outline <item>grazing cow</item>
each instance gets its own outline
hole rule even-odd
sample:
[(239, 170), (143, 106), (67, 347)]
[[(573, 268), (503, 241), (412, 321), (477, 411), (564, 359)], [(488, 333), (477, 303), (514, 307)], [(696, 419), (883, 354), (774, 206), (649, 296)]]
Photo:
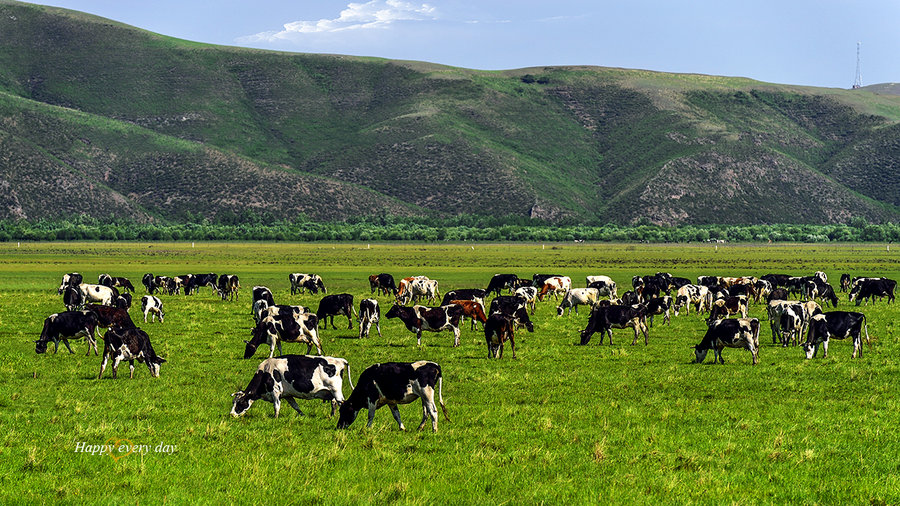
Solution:
[(595, 288), (574, 288), (566, 291), (562, 301), (557, 308), (557, 312), (558, 316), (562, 316), (565, 311), (568, 310), (567, 314), (570, 314), (572, 309), (578, 314), (578, 306), (583, 305), (592, 306), (598, 302), (600, 297), (599, 290)]
[(849, 296), (851, 301), (856, 301), (856, 305), (859, 306), (862, 300), (866, 300), (866, 306), (871, 298), (873, 305), (875, 302), (875, 297), (888, 297), (888, 303), (893, 302), (895, 298), (893, 293), (896, 283), (888, 278), (864, 278), (854, 285)]
[(157, 315), (161, 324), (164, 320), (163, 302), (158, 297), (150, 295), (146, 295), (141, 297), (141, 311), (144, 316), (144, 323), (147, 323), (147, 318), (149, 314), (151, 317), (151, 321), (155, 322)]
[[(269, 316), (276, 318), (282, 318), (285, 314), (295, 318), (300, 315), (308, 312), (308, 308), (297, 305), (282, 305), (268, 306), (268, 303), (263, 300), (261, 300), (256, 302), (259, 304), (259, 310), (254, 314), (257, 325), (262, 320)], [(318, 319), (316, 325), (318, 325)]]
[(839, 287), (840, 292), (849, 292), (851, 285), (851, 276), (847, 273), (843, 273), (840, 278), (840, 289)]
[(516, 295), (514, 296), (499, 296), (494, 298), (490, 304), (488, 314), (492, 314), (498, 312), (514, 318), (517, 328), (526, 328), (528, 332), (534, 332), (534, 327), (528, 315), (527, 308), (527, 301), (523, 296)]
[(245, 349), (244, 360), (252, 357), (259, 345), (264, 343), (270, 346), (270, 359), (274, 356), (275, 347), (282, 354), (281, 342), (289, 342), (307, 344), (307, 355), (311, 352), (312, 347), (315, 346), (319, 355), (323, 353), (318, 334), (318, 316), (311, 314), (300, 314), (286, 311), (274, 316), (265, 316), (252, 330), (252, 337), (250, 341), (245, 340)]
[(484, 325), (484, 331), (488, 349), (488, 358), (502, 358), (503, 352), (504, 342), (509, 339), (513, 354), (513, 358), (516, 358), (514, 338), (515, 322), (514, 317), (502, 314), (501, 312), (497, 312), (490, 315)]
[(692, 284), (691, 280), (687, 278), (681, 277), (672, 277), (670, 281), (670, 285), (671, 285), (673, 289), (678, 289), (684, 286)]
[(438, 280), (428, 280), (414, 280), (408, 285), (408, 289), (405, 293), (406, 296), (402, 298), (404, 304), (410, 301), (415, 304), (420, 299), (426, 299), (435, 304), (440, 296), (438, 288)]
[(145, 273), (142, 278), (142, 283), (147, 293), (152, 295), (158, 288), (155, 282), (155, 276), (151, 273)]
[(394, 362), (375, 364), (366, 369), (357, 380), (357, 384), (348, 398), (340, 407), (337, 428), (344, 429), (350, 426), (364, 407), (368, 408), (368, 428), (373, 424), (376, 409), (388, 405), (401, 431), (405, 430), (397, 405), (410, 403), (419, 397), (422, 401), (423, 417), (418, 429), (423, 428), (427, 419), (431, 418), (433, 431), (437, 432), (438, 416), (434, 398), (435, 389), (437, 389), (438, 399), (446, 420), (449, 421), (442, 395), (442, 370), (437, 363), (425, 361), (419, 361), (411, 363), (400, 363)]
[(700, 344), (694, 347), (696, 363), (702, 363), (710, 349), (714, 350), (714, 362), (723, 364), (722, 351), (724, 347), (743, 348), (751, 352), (753, 365), (758, 364), (758, 353), (759, 345), (758, 341), (759, 327), (759, 321), (755, 318), (740, 318), (734, 319), (715, 320), (711, 322)]
[(153, 278), (153, 286), (155, 286), (157, 291), (170, 295), (174, 295), (175, 284), (174, 280), (168, 276), (164, 276), (158, 275)]
[(771, 303), (773, 301), (782, 300), (786, 300), (790, 297), (786, 289), (780, 288), (776, 288), (771, 291), (767, 296), (767, 303)]
[(82, 283), (78, 287), (81, 292), (82, 297), (85, 303), (92, 303), (96, 302), (103, 305), (112, 306), (119, 295), (118, 291), (114, 288), (101, 285), (89, 284)]
[(88, 305), (85, 309), (95, 315), (97, 320), (97, 325), (104, 328), (111, 328), (115, 327), (122, 328), (132, 328), (136, 327), (127, 310), (115, 307), (96, 305)]
[(71, 286), (66, 286), (63, 292), (63, 301), (65, 306), (68, 311), (75, 311), (81, 308), (85, 305), (83, 296), (79, 288)]
[(251, 308), (258, 300), (264, 300), (270, 306), (275, 306), (274, 298), (272, 293), (270, 289), (264, 286), (254, 286), (252, 290), (252, 301)]
[(180, 286), (184, 288), (185, 295), (192, 295), (196, 293), (199, 287), (197, 280), (194, 274), (185, 274), (175, 278), (180, 284)]
[(462, 314), (463, 318), (468, 317), (471, 321), (471, 329), (476, 331), (478, 322), (485, 324), (487, 317), (484, 312), (484, 307), (480, 302), (471, 300), (453, 300), (449, 303), (458, 306), (462, 309)]
[(851, 358), (861, 357), (862, 353), (861, 332), (865, 328), (866, 343), (870, 344), (865, 314), (856, 312), (832, 311), (813, 316), (810, 320), (806, 342), (802, 344), (808, 360), (816, 355), (821, 344), (824, 350), (824, 358), (827, 358), (829, 338), (841, 339), (852, 338), (853, 349)]
[(368, 337), (370, 328), (373, 323), (376, 327), (379, 337), (383, 337), (380, 330), (380, 310), (377, 299), (372, 298), (362, 299), (360, 303), (358, 318), (360, 327), (360, 331), (359, 338)]
[(686, 308), (684, 313), (689, 314), (689, 308), (692, 303), (695, 307), (695, 311), (699, 312), (710, 309), (706, 305), (706, 301), (709, 288), (704, 285), (695, 285), (689, 284), (678, 288), (673, 305), (674, 313), (677, 317), (682, 307)]
[(631, 345), (635, 345), (638, 339), (639, 332), (643, 333), (646, 346), (648, 342), (648, 333), (644, 313), (639, 309), (632, 306), (611, 305), (594, 307), (591, 313), (586, 327), (581, 333), (581, 345), (587, 345), (593, 334), (597, 332), (601, 333), (600, 344), (602, 344), (604, 335), (608, 335), (610, 344), (612, 346), (612, 328), (621, 329), (631, 327), (634, 331), (634, 339)]
[(77, 287), (83, 283), (83, 276), (78, 273), (69, 273), (62, 276), (60, 287), (59, 285), (58, 290), (58, 294), (61, 295), (64, 291), (67, 286)]
[(772, 332), (773, 344), (778, 344), (778, 336), (781, 336), (782, 345), (787, 347), (792, 335), (798, 338), (802, 335), (811, 317), (822, 312), (820, 306), (814, 301), (805, 302), (785, 300), (771, 300), (768, 305), (767, 311)]
[(554, 277), (564, 277), (563, 275), (555, 274), (534, 274), (532, 278), (532, 285), (539, 290), (543, 287), (547, 279)]
[(452, 300), (470, 300), (478, 302), (484, 307), (484, 298), (487, 294), (485, 290), (481, 289), (455, 289), (457, 290), (452, 290), (445, 293), (442, 299), (441, 306), (450, 304)]
[(426, 280), (431, 279), (426, 276), (413, 276), (401, 279), (399, 283), (398, 289), (395, 297), (397, 301), (404, 304), (410, 300), (409, 290), (410, 285), (413, 281), (420, 280)]
[(323, 294), (327, 294), (327, 288), (325, 287), (323, 279), (319, 275), (315, 274), (312, 274), (302, 282), (301, 289), (301, 293), (303, 293), (303, 289), (309, 290), (313, 294), (317, 294), (321, 290)]
[(115, 303), (115, 307), (122, 309), (128, 310), (132, 305), (133, 299), (131, 293), (126, 293), (121, 294), (116, 300)]
[(369, 276), (369, 280), (371, 289), (371, 293), (375, 293), (377, 289), (379, 295), (397, 294), (397, 288), (392, 274), (382, 273), (380, 274)]
[(278, 358), (269, 358), (260, 363), (257, 370), (246, 389), (233, 394), (233, 407), (231, 411), (233, 417), (243, 416), (255, 401), (260, 399), (273, 403), (276, 419), (279, 415), (281, 399), (286, 399), (288, 403), (299, 415), (304, 415), (294, 399), (320, 399), (333, 402), (331, 416), (334, 416), (335, 406), (344, 403), (344, 398), (342, 390), (343, 374), (346, 368), (349, 382), (350, 378), (349, 365), (347, 359), (332, 357), (317, 357), (301, 355), (285, 355)]
[(511, 292), (519, 279), (516, 274), (495, 274), (491, 279), (485, 291), (488, 293), (494, 292), (496, 295), (500, 295), (502, 289), (507, 289)]
[(773, 288), (772, 283), (766, 280), (760, 279), (753, 283), (754, 293), (754, 302), (759, 302), (761, 298), (766, 297), (772, 292)]
[(353, 305), (353, 295), (346, 293), (338, 294), (327, 295), (321, 299), (316, 314), (320, 322), (324, 325), (323, 329), (327, 329), (328, 323), (327, 317), (330, 317), (332, 329), (336, 329), (333, 320), (334, 316), (343, 315), (348, 318), (348, 329), (352, 329), (352, 317), (356, 315)]
[(716, 286), (720, 284), (720, 278), (717, 276), (698, 276), (697, 281), (697, 285), (709, 287)]
[(586, 279), (588, 288), (594, 288), (598, 289), (601, 296), (607, 296), (610, 300), (618, 297), (616, 284), (610, 277), (603, 275), (597, 275), (595, 276), (587, 276)]
[(110, 358), (113, 358), (113, 379), (117, 378), (117, 370), (120, 363), (125, 360), (129, 360), (130, 377), (133, 378), (134, 366), (134, 361), (144, 362), (147, 366), (152, 377), (159, 377), (160, 365), (167, 361), (157, 356), (151, 344), (148, 334), (139, 328), (131, 328), (125, 329), (112, 327), (104, 335), (104, 353), (98, 378), (101, 378)]
[(759, 278), (762, 280), (766, 280), (771, 284), (773, 289), (778, 288), (783, 288), (787, 286), (788, 281), (792, 276), (785, 274), (767, 274)]
[(670, 324), (670, 317), (669, 312), (672, 306), (672, 296), (664, 296), (655, 298), (648, 301), (645, 306), (645, 315), (649, 316), (649, 326), (652, 327), (653, 323), (653, 317), (660, 314), (664, 315), (664, 324)]
[(421, 347), (421, 331), (440, 332), (447, 329), (451, 330), (454, 336), (454, 347), (458, 347), (460, 342), (459, 321), (462, 315), (462, 310), (460, 306), (453, 305), (441, 306), (432, 308), (424, 306), (405, 307), (395, 303), (385, 316), (389, 319), (399, 318), (409, 330), (416, 333), (417, 345)]
[(833, 287), (827, 283), (822, 286), (818, 287), (817, 290), (818, 296), (824, 300), (826, 304), (831, 303), (832, 307), (836, 308), (838, 304), (838, 298), (834, 291)]
[(514, 295), (525, 299), (526, 307), (530, 307), (532, 316), (535, 313), (537, 296), (538, 292), (537, 288), (531, 286), (523, 287), (517, 288)]
[(210, 287), (213, 291), (217, 291), (217, 285), (218, 275), (214, 273), (208, 273), (204, 274), (193, 274), (194, 286), (195, 289), (199, 289), (201, 287)]
[(224, 302), (227, 299), (231, 301), (237, 300), (239, 296), (240, 283), (237, 275), (224, 274), (219, 276), (217, 283), (217, 290), (219, 295)]
[(550, 294), (554, 296), (555, 300), (559, 300), (559, 294), (565, 294), (571, 287), (571, 279), (567, 276), (563, 276), (559, 277), (553, 277), (546, 280), (538, 295), (538, 300), (542, 301), (545, 295)]
[(740, 314), (742, 318), (747, 318), (748, 308), (748, 300), (746, 296), (741, 295), (739, 296), (728, 296), (724, 298), (715, 300), (713, 303), (708, 320), (711, 321), (721, 318), (725, 318), (731, 315)]
[(98, 354), (96, 340), (94, 334), (98, 323), (95, 315), (89, 311), (68, 311), (50, 315), (45, 319), (39, 339), (34, 341), (36, 353), (41, 354), (47, 352), (47, 343), (53, 341), (55, 345), (54, 354), (58, 351), (59, 342), (62, 341), (70, 353), (74, 354), (67, 340), (83, 337), (87, 337), (88, 348), (86, 355), (88, 356), (92, 347), (96, 355)]
[(107, 274), (100, 274), (98, 284), (114, 288), (122, 288), (126, 292), (134, 292), (134, 287), (128, 278), (122, 277), (113, 277)]
[(793, 340), (793, 345), (797, 345), (804, 329), (804, 311), (801, 304), (782, 305), (780, 319), (778, 322), (779, 329), (782, 335), (782, 346), (787, 347)]

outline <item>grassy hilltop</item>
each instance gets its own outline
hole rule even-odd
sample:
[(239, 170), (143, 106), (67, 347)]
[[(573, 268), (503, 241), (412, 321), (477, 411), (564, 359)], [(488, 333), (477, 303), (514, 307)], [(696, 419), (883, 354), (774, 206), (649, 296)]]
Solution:
[(900, 220), (900, 144), (900, 96), (867, 91), (795, 87), (743, 79), (591, 67), (551, 67), (485, 72), (414, 62), (344, 56), (273, 52), (201, 44), (166, 37), (80, 12), (0, 0), (0, 185), (0, 218), (58, 218), (81, 212), (91, 216), (178, 221), (253, 213), (336, 221), (351, 215), (425, 215), (486, 214), (560, 221), (633, 223), (643, 217), (660, 224), (842, 223), (857, 215), (873, 222)]

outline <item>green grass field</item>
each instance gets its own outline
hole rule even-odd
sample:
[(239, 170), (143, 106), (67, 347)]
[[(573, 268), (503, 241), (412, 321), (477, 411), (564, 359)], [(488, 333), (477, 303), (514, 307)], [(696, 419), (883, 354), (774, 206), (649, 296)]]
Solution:
[[(900, 502), (899, 348), (895, 340), (897, 305), (862, 305), (874, 343), (853, 361), (849, 342), (833, 341), (828, 359), (804, 360), (801, 349), (773, 347), (767, 320), (762, 322), (760, 364), (752, 367), (748, 351), (725, 349), (725, 365), (690, 363), (706, 326), (695, 313), (652, 327), (649, 346), (631, 346), (631, 330), (613, 330), (614, 342), (574, 347), (589, 311), (557, 318), (554, 301), (538, 303), (534, 333), (517, 332), (517, 359), (488, 360), (483, 333), (462, 326), (462, 346), (453, 349), (451, 333), (425, 333), (421, 349), (399, 321), (382, 319), (383, 338), (357, 339), (358, 328), (337, 317), (338, 330), (320, 330), (325, 354), (348, 358), (354, 381), (364, 368), (376, 362), (434, 360), (444, 368), (443, 393), (451, 420), (440, 419), (439, 432), (399, 431), (388, 409), (378, 410), (373, 427), (366, 429), (364, 412), (349, 430), (337, 431), (327, 403), (300, 400), (303, 418), (285, 405), (276, 420), (270, 403), (258, 401), (243, 418), (231, 418), (231, 393), (246, 386), (269, 347), (261, 346), (253, 360), (240, 359), (251, 327), (250, 290), (255, 284), (271, 287), (277, 302), (316, 307), (319, 296), (289, 294), (289, 272), (320, 273), (331, 293), (351, 292), (356, 302), (369, 295), (367, 276), (383, 271), (399, 277), (423, 274), (440, 281), (441, 290), (485, 286), (493, 273), (512, 272), (524, 277), (539, 272), (566, 274), (580, 287), (586, 274), (610, 274), (624, 292), (632, 276), (664, 271), (693, 279), (702, 274), (759, 276), (771, 272), (805, 275), (823, 269), (835, 287), (840, 274), (900, 277), (900, 251), (888, 251), (886, 245), (712, 245), (506, 244), (495, 245), (343, 244), (78, 243), (30, 244), (1, 243), (0, 254), (0, 503), (75, 502), (108, 503), (221, 502), (514, 504), (519, 503), (721, 503), (887, 504)], [(239, 302), (222, 302), (206, 288), (197, 296), (164, 296), (166, 323), (143, 324), (136, 306), (131, 317), (149, 333), (158, 354), (167, 359), (157, 380), (139, 363), (131, 380), (126, 365), (98, 380), (100, 357), (85, 357), (85, 342), (73, 342), (75, 353), (36, 355), (33, 344), (47, 315), (64, 309), (56, 290), (63, 273), (80, 271), (90, 283), (101, 273), (130, 277), (142, 296), (141, 274), (228, 273), (239, 275), (243, 286)], [(143, 452), (102, 455), (76, 451), (80, 445), (129, 444), (144, 446)], [(406, 426), (415, 429), (422, 414), (417, 403), (399, 408)], [(764, 305), (753, 305), (750, 314), (765, 320)], [(285, 353), (302, 353), (306, 347), (286, 343)], [(391, 304), (387, 297), (379, 297), (383, 316)], [(842, 293), (839, 310), (853, 310)]]

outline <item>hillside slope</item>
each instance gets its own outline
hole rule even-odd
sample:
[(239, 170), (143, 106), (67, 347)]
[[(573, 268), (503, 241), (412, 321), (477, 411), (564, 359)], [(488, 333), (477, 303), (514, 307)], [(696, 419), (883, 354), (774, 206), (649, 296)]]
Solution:
[(221, 219), (253, 213), (290, 219), (338, 220), (357, 215), (426, 215), (485, 214), (592, 223), (629, 223), (645, 218), (657, 223), (834, 223), (859, 215), (873, 222), (900, 220), (897, 125), (900, 116), (900, 97), (867, 92), (772, 85), (749, 80), (589, 67), (554, 67), (487, 72), (381, 59), (272, 52), (206, 45), (173, 39), (77, 12), (0, 0), (0, 185), (8, 190), (0, 202), (0, 218), (38, 219), (79, 213), (149, 220)]

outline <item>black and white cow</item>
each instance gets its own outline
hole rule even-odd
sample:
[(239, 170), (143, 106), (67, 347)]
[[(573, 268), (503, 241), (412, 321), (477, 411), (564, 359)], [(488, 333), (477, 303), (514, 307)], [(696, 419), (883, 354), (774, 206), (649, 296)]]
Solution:
[(648, 332), (643, 311), (633, 306), (610, 305), (594, 307), (589, 318), (586, 328), (581, 333), (581, 345), (587, 345), (593, 334), (599, 332), (601, 335), (599, 344), (602, 344), (604, 335), (608, 335), (610, 344), (612, 345), (612, 328), (621, 329), (631, 327), (634, 331), (634, 338), (632, 345), (636, 344), (640, 332), (644, 334), (646, 346), (648, 342)]
[(67, 273), (62, 276), (61, 283), (58, 289), (58, 294), (61, 295), (64, 291), (67, 286), (77, 287), (83, 283), (83, 276), (78, 273)]
[(847, 273), (843, 273), (840, 278), (840, 289), (839, 287), (840, 292), (849, 292), (851, 285), (851, 276)]
[(126, 292), (119, 295), (115, 302), (114, 306), (118, 308), (128, 310), (132, 305), (133, 299), (131, 293)]
[(371, 326), (375, 324), (379, 337), (383, 337), (380, 330), (380, 309), (377, 300), (373, 298), (361, 299), (358, 317), (360, 329), (359, 337), (362, 338), (368, 337)]
[(369, 276), (370, 287), (373, 294), (377, 291), (379, 295), (386, 295), (390, 294), (397, 295), (397, 287), (394, 279), (391, 274), (383, 273)]
[(535, 312), (536, 308), (536, 304), (538, 292), (537, 288), (530, 286), (523, 287), (517, 288), (515, 292), (515, 296), (520, 297), (524, 299), (526, 307), (530, 308), (532, 316)]
[(713, 320), (710, 324), (700, 344), (694, 347), (696, 363), (702, 363), (711, 348), (714, 352), (714, 363), (725, 364), (721, 354), (724, 347), (748, 349), (751, 353), (753, 366), (758, 363), (758, 353), (759, 345), (758, 341), (759, 327), (759, 321), (755, 318), (740, 318), (736, 319)]
[(821, 344), (824, 351), (824, 358), (827, 358), (828, 348), (830, 338), (841, 339), (852, 338), (853, 349), (851, 358), (861, 357), (862, 349), (861, 332), (865, 329), (866, 342), (870, 344), (865, 314), (856, 312), (832, 311), (813, 316), (810, 320), (806, 342), (802, 345), (808, 359), (814, 358)]
[(276, 316), (265, 316), (252, 330), (252, 337), (250, 341), (245, 340), (245, 349), (244, 360), (252, 357), (259, 345), (264, 343), (270, 346), (270, 358), (274, 357), (274, 349), (278, 349), (280, 356), (282, 352), (281, 342), (290, 342), (307, 344), (307, 355), (311, 352), (312, 347), (315, 346), (318, 354), (323, 355), (322, 347), (318, 335), (318, 317), (312, 314), (304, 313), (297, 313), (285, 311), (280, 313)]
[(669, 313), (672, 306), (672, 296), (663, 296), (650, 299), (645, 305), (645, 311), (644, 309), (645, 316), (649, 316), (649, 326), (652, 327), (653, 323), (653, 317), (656, 315), (664, 315), (664, 324), (670, 324), (670, 315)]
[(118, 291), (114, 288), (101, 285), (89, 284), (81, 283), (83, 284), (77, 286), (81, 292), (82, 297), (85, 303), (99, 303), (103, 305), (112, 306), (119, 295)]
[(785, 274), (777, 274), (771, 273), (760, 277), (759, 279), (768, 281), (772, 286), (773, 289), (778, 288), (784, 288), (788, 285), (788, 281), (792, 276)]
[(164, 317), (163, 302), (158, 297), (150, 295), (146, 295), (141, 297), (141, 311), (144, 316), (144, 323), (147, 323), (148, 314), (151, 316), (151, 321), (155, 322), (156, 318), (159, 318), (160, 323), (164, 323)]
[(858, 307), (863, 299), (867, 305), (870, 298), (875, 304), (875, 297), (887, 297), (889, 303), (894, 301), (894, 291), (896, 282), (887, 278), (864, 278), (856, 283), (852, 288), (849, 297), (851, 302), (855, 300)]
[(486, 289), (485, 290), (488, 294), (492, 292), (499, 296), (503, 289), (512, 290), (518, 281), (519, 277), (515, 274), (495, 274), (491, 279)]
[(598, 289), (594, 288), (570, 288), (565, 294), (561, 303), (557, 308), (557, 315), (561, 316), (568, 310), (567, 314), (571, 314), (573, 307), (578, 315), (578, 305), (586, 305), (591, 307), (599, 301), (600, 294)]
[(689, 315), (689, 307), (693, 304), (697, 313), (709, 309), (706, 305), (706, 301), (709, 288), (704, 285), (693, 285), (689, 284), (678, 288), (673, 305), (674, 313), (677, 317), (682, 307), (685, 308), (685, 313)]
[(63, 292), (63, 301), (65, 306), (68, 311), (75, 311), (83, 308), (85, 304), (84, 299), (79, 288), (71, 286), (66, 286)]
[(488, 358), (502, 358), (504, 345), (505, 341), (509, 340), (513, 354), (513, 358), (516, 358), (515, 350), (514, 333), (516, 325), (514, 317), (506, 315), (500, 312), (496, 312), (487, 317), (487, 320), (484, 325), (484, 330), (488, 351)]
[(421, 347), (421, 335), (423, 331), (438, 332), (449, 329), (454, 334), (454, 347), (458, 347), (460, 343), (460, 336), (459, 323), (462, 316), (462, 309), (456, 305), (434, 307), (418, 306), (408, 307), (394, 304), (385, 316), (389, 319), (398, 318), (402, 321), (409, 331), (416, 333), (417, 345)]
[(134, 361), (144, 362), (147, 366), (152, 377), (159, 377), (160, 365), (167, 361), (157, 356), (151, 344), (148, 334), (139, 328), (131, 328), (125, 329), (112, 326), (104, 335), (104, 353), (98, 378), (101, 378), (110, 358), (113, 358), (113, 378), (117, 378), (117, 370), (120, 363), (125, 360), (129, 361), (130, 377), (133, 378), (134, 366)]
[(210, 287), (214, 292), (217, 291), (217, 287), (218, 275), (215, 273), (207, 273), (203, 274), (194, 274), (193, 276), (195, 289), (199, 289), (201, 287)]
[(320, 290), (327, 295), (327, 290), (323, 280), (318, 274), (294, 273), (289, 274), (289, 280), (291, 284), (291, 291), (292, 295), (299, 293), (303, 294), (307, 290), (316, 295)]
[(409, 282), (408, 289), (405, 293), (405, 297), (398, 298), (398, 300), (405, 304), (411, 301), (414, 304), (421, 299), (426, 299), (432, 303), (436, 303), (440, 296), (438, 280), (426, 279), (417, 279)]
[(108, 328), (116, 327), (121, 328), (132, 328), (136, 327), (127, 310), (115, 307), (99, 305), (88, 305), (85, 310), (93, 313), (97, 319), (97, 324), (99, 327)]
[(251, 308), (257, 301), (264, 300), (270, 306), (275, 306), (274, 298), (272, 293), (270, 289), (264, 286), (254, 286), (252, 290), (252, 299)]
[(356, 315), (353, 305), (353, 295), (346, 293), (338, 294), (327, 295), (321, 299), (316, 314), (320, 322), (324, 325), (323, 329), (327, 329), (328, 323), (327, 317), (330, 317), (332, 329), (336, 329), (333, 320), (334, 316), (343, 315), (348, 318), (348, 329), (353, 329), (352, 317)]
[(431, 418), (433, 432), (437, 431), (438, 415), (434, 397), (437, 389), (438, 401), (448, 422), (449, 418), (442, 396), (442, 369), (436, 362), (419, 361), (410, 363), (394, 362), (375, 364), (366, 369), (357, 380), (357, 384), (348, 398), (340, 407), (337, 428), (344, 429), (349, 427), (363, 408), (368, 408), (368, 428), (373, 424), (376, 409), (388, 405), (401, 431), (405, 430), (397, 405), (410, 403), (417, 399), (422, 399), (423, 417), (418, 429), (423, 429), (427, 419)]
[(219, 295), (224, 302), (227, 299), (231, 301), (237, 300), (239, 296), (240, 283), (237, 275), (224, 274), (219, 276), (217, 283), (217, 290)]
[(698, 276), (697, 281), (697, 285), (705, 286), (708, 287), (715, 286), (720, 284), (720, 278), (717, 276)]
[(99, 277), (98, 284), (113, 288), (122, 288), (126, 292), (134, 292), (134, 287), (128, 278), (122, 277), (114, 277), (107, 274), (101, 274)]
[(490, 304), (488, 314), (499, 312), (503, 314), (514, 318), (517, 328), (525, 327), (528, 332), (534, 332), (534, 328), (527, 311), (528, 300), (524, 296), (517, 295), (513, 296), (499, 296), (494, 298)]
[(286, 355), (276, 358), (269, 358), (261, 362), (246, 389), (233, 393), (233, 407), (230, 414), (234, 417), (239, 417), (246, 413), (254, 402), (261, 399), (273, 403), (276, 419), (279, 415), (281, 399), (286, 399), (289, 404), (298, 414), (304, 415), (294, 399), (321, 399), (332, 403), (331, 416), (335, 411), (335, 406), (344, 403), (342, 388), (344, 370), (346, 369), (351, 388), (353, 388), (348, 361), (342, 358), (322, 356)]
[(158, 287), (155, 282), (155, 276), (151, 273), (145, 273), (142, 278), (142, 283), (147, 293), (152, 295), (156, 290), (157, 292)]
[(42, 330), (39, 339), (35, 341), (35, 352), (41, 354), (46, 352), (48, 342), (52, 341), (55, 345), (54, 353), (57, 353), (59, 342), (62, 341), (70, 353), (74, 353), (67, 340), (86, 337), (88, 345), (87, 356), (92, 348), (97, 356), (98, 352), (95, 331), (98, 324), (97, 317), (89, 311), (68, 311), (53, 314), (45, 318)]

